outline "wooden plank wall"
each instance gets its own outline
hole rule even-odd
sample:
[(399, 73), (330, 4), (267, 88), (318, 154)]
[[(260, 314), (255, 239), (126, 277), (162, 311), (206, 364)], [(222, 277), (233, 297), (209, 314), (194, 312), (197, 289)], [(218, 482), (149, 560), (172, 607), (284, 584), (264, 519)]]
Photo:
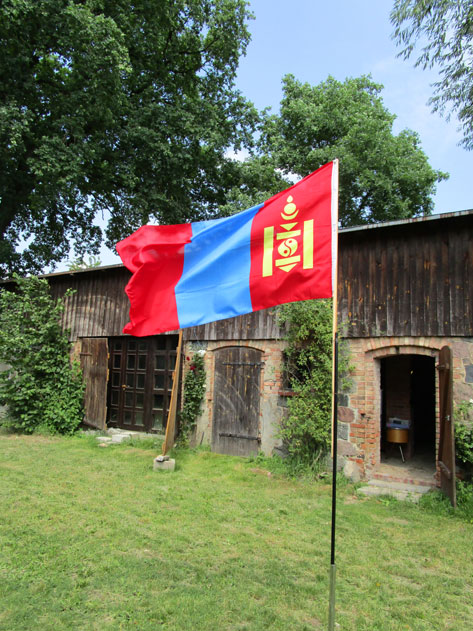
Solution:
[[(345, 337), (408, 336), (473, 336), (473, 212), (446, 218), (355, 230), (341, 231), (339, 238), (339, 319)], [(71, 340), (81, 337), (104, 337), (119, 336), (128, 319), (129, 303), (124, 288), (131, 274), (121, 265), (84, 272), (68, 273), (48, 276), (54, 296), (62, 296), (68, 287), (76, 289), (76, 294), (67, 299), (63, 320), (65, 327), (71, 330)], [(274, 309), (269, 309), (184, 330), (184, 340), (223, 340), (278, 339), (284, 336), (274, 318)]]
[[(77, 272), (52, 275), (48, 278), (54, 298), (62, 297), (68, 288), (75, 290), (75, 295), (66, 298), (63, 319), (63, 326), (70, 331), (70, 338), (73, 342), (79, 337), (113, 337), (122, 335), (123, 328), (128, 321), (129, 302), (124, 290), (131, 274), (123, 267), (98, 268), (84, 272)], [(184, 340), (222, 340), (273, 339), (281, 337), (282, 333), (273, 316), (273, 310), (264, 310), (246, 315), (185, 329), (183, 333)]]
[(131, 275), (126, 268), (120, 266), (87, 271), (52, 275), (48, 277), (52, 293), (55, 298), (63, 296), (68, 288), (75, 290), (75, 294), (65, 299), (65, 310), (63, 316), (63, 326), (70, 331), (70, 339), (74, 341), (79, 337), (108, 337), (121, 335), (123, 328), (128, 321), (129, 301), (124, 289)]
[(340, 234), (339, 290), (339, 317), (348, 337), (411, 336), (473, 336), (473, 213), (444, 220), (433, 220), (344, 233)]
[(184, 339), (188, 341), (209, 340), (240, 340), (279, 339), (285, 334), (278, 325), (274, 313), (275, 309), (267, 309), (245, 315), (219, 321), (195, 327), (184, 329)]

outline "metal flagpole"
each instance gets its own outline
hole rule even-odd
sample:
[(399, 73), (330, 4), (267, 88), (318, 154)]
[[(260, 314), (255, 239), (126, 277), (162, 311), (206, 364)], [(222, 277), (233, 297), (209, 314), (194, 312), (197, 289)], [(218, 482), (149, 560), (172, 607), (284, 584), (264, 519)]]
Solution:
[(332, 189), (332, 222), (334, 226), (335, 234), (332, 242), (334, 250), (333, 263), (333, 334), (332, 347), (333, 351), (332, 368), (332, 459), (333, 463), (332, 470), (332, 508), (331, 531), (331, 554), (329, 600), (329, 618), (328, 631), (334, 631), (335, 619), (335, 596), (336, 576), (335, 553), (336, 518), (336, 494), (337, 472), (337, 428), (338, 406), (338, 160), (334, 160), (333, 168)]
[(337, 402), (338, 382), (338, 331), (334, 336), (334, 354), (333, 358), (334, 384), (332, 410), (333, 415), (332, 430), (332, 458), (333, 462), (332, 471), (332, 508), (331, 531), (331, 554), (330, 577), (329, 614), (329, 631), (334, 631), (335, 615), (335, 591), (336, 575), (335, 552), (336, 518), (336, 494), (337, 472), (337, 420), (338, 406)]

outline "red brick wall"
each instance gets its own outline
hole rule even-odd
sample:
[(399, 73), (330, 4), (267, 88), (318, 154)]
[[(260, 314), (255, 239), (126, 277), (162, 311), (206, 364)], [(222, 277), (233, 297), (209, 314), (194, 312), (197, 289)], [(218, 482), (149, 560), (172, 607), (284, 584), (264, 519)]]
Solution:
[[(400, 386), (407, 377), (409, 359), (404, 356), (418, 354), (433, 357), (437, 362), (439, 349), (446, 345), (451, 347), (453, 354), (453, 397), (456, 402), (473, 397), (473, 338), (416, 337), (382, 338), (349, 339), (350, 361), (353, 367), (351, 390), (340, 395), (339, 416), (338, 449), (341, 456), (357, 463), (362, 475), (368, 476), (380, 462), (381, 420), (381, 387), (380, 360), (385, 357), (400, 357), (399, 374), (390, 374), (391, 378), (397, 379)], [(408, 401), (400, 399), (391, 401), (388, 416), (397, 416), (408, 419)], [(438, 416), (438, 378), (436, 374), (436, 443), (438, 444), (439, 421)]]

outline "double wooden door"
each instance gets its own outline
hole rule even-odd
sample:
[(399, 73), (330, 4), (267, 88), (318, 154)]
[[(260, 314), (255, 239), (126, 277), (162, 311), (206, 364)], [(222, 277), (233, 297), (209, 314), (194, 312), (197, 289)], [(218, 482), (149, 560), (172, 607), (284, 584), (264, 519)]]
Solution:
[(161, 433), (165, 430), (169, 405), (171, 396), (173, 373), (176, 360), (177, 335), (163, 335), (142, 338), (126, 337), (110, 338), (108, 411), (108, 426), (138, 431)]

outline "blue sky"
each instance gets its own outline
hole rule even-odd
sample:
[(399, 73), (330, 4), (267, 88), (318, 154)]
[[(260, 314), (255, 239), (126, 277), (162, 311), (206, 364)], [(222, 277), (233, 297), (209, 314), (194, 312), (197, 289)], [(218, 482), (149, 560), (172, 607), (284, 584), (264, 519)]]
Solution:
[[(397, 116), (393, 132), (408, 128), (419, 133), (423, 149), (433, 167), (450, 173), (450, 180), (439, 183), (435, 197), (435, 213), (458, 211), (473, 208), (473, 198), (471, 182), (473, 178), (473, 154), (457, 146), (461, 138), (455, 119), (448, 122), (430, 111), (427, 102), (432, 93), (430, 85), (436, 78), (436, 72), (415, 69), (413, 60), (405, 61), (397, 57), (398, 50), (391, 38), (392, 28), (389, 18), (393, 0), (259, 0), (249, 0), (255, 18), (249, 25), (252, 38), (245, 57), (241, 60), (236, 87), (260, 109), (271, 107), (277, 113), (282, 94), (281, 78), (291, 72), (298, 80), (316, 85), (331, 75), (342, 82), (345, 78), (371, 74), (374, 81), (385, 86), (381, 96), (387, 109)], [(101, 259), (103, 264), (112, 264), (120, 261), (109, 250), (103, 249)]]
[(237, 86), (259, 108), (270, 106), (274, 112), (278, 112), (281, 95), (281, 78), (288, 73), (294, 74), (297, 79), (314, 85), (323, 81), (330, 75), (341, 81), (348, 77), (370, 74), (375, 82), (385, 85), (382, 96), (385, 105), (389, 111), (397, 116), (393, 132), (408, 128), (419, 133), (424, 151), (433, 167), (450, 173), (450, 179), (438, 184), (435, 200), (435, 212), (448, 212), (473, 208), (473, 196), (471, 183), (473, 176), (473, 154), (458, 146), (461, 135), (457, 131), (457, 121), (447, 122), (438, 115), (430, 112), (427, 102), (432, 93), (430, 85), (436, 78), (436, 73), (414, 68), (414, 60), (405, 61), (397, 56), (398, 50), (391, 38), (392, 28), (389, 18), (393, 0), (269, 0), (249, 0), (255, 19), (250, 22), (252, 41), (240, 65)]

